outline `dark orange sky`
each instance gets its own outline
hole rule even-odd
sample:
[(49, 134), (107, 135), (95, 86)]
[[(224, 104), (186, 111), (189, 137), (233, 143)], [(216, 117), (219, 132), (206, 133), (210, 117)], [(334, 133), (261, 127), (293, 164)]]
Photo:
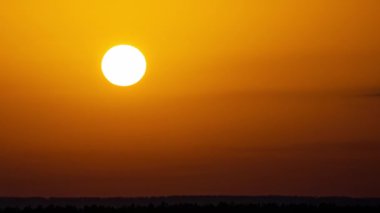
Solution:
[[(0, 61), (1, 67), (0, 90), (0, 196), (135, 196), (158, 195), (265, 195), (270, 194), (293, 195), (323, 195), (380, 196), (380, 0), (260, 1), (253, 0), (183, 1), (60, 1), (26, 0), (4, 2), (0, 8)], [(116, 87), (107, 82), (100, 69), (101, 58), (108, 49), (117, 44), (130, 44), (139, 48), (147, 58), (147, 74), (141, 82), (131, 87)]]

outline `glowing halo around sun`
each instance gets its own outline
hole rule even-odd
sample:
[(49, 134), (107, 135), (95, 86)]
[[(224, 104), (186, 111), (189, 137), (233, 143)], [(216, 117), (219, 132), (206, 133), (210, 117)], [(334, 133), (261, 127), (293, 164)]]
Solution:
[(135, 84), (140, 81), (143, 77), (145, 73), (146, 69), (146, 61), (144, 56), (142, 52), (138, 49), (132, 46), (128, 45), (119, 45), (113, 47), (107, 51), (102, 60), (101, 66), (103, 74), (108, 81), (115, 85), (120, 86), (129, 86)]

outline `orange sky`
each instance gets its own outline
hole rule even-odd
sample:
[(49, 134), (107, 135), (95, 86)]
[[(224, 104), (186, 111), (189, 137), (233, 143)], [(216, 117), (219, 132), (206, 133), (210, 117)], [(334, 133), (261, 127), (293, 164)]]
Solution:
[[(125, 196), (210, 194), (255, 195), (262, 194), (380, 196), (380, 58), (380, 4), (379, 0), (259, 1), (254, 0), (134, 1), (58, 1), (27, 0), (4, 2), (0, 8), (0, 47), (1, 76), (0, 81), (0, 196)], [(103, 76), (100, 69), (101, 58), (108, 49), (117, 44), (130, 44), (139, 48), (146, 56), (148, 65), (147, 74), (141, 82), (131, 87), (124, 88), (111, 85)]]

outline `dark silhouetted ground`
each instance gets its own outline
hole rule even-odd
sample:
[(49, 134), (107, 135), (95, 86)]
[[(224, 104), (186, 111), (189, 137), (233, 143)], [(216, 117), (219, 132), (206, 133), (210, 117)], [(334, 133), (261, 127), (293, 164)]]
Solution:
[(254, 197), (237, 197), (219, 196), (215, 197), (209, 196), (191, 196), (189, 197), (161, 197), (139, 198), (39, 198), (0, 198), (0, 213), (87, 213), (91, 212), (100, 213), (108, 213), (129, 212), (134, 213), (157, 212), (187, 213), (194, 212), (257, 212), (329, 212), (380, 212), (380, 199), (372, 198), (364, 199), (358, 199), (342, 197), (327, 197), (323, 198), (305, 197), (280, 197), (276, 196)]

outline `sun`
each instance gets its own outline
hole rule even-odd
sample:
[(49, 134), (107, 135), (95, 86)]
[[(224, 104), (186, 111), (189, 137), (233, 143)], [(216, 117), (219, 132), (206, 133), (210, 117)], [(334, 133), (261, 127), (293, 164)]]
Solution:
[(113, 47), (107, 51), (102, 60), (101, 67), (104, 75), (107, 80), (113, 84), (119, 86), (129, 86), (135, 84), (140, 81), (143, 77), (145, 73), (146, 69), (146, 60), (142, 52), (138, 49), (132, 46), (128, 45), (119, 45)]

